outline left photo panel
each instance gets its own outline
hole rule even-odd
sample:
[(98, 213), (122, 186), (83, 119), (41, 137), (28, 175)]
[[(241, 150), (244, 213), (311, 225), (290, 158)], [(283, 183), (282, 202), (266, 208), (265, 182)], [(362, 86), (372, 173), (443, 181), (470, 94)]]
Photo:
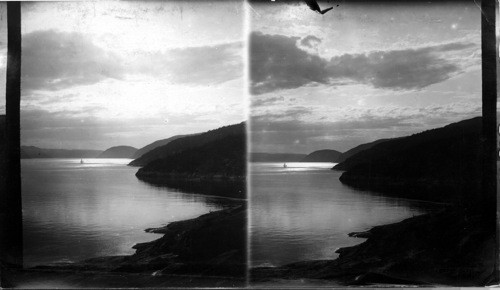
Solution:
[(246, 120), (244, 76), (244, 3), (237, 1), (222, 1), (114, 2), (27, 2), (21, 4), (22, 50), (20, 115), (23, 234), (23, 270), (10, 271), (4, 278), (14, 287), (54, 288), (111, 287), (245, 287), (247, 269)]

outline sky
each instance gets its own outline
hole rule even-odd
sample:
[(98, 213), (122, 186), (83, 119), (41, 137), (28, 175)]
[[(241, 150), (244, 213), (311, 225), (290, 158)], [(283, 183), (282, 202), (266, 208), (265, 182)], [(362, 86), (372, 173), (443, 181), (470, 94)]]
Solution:
[[(323, 16), (313, 12), (302, 2), (287, 4), (275, 2), (266, 5), (250, 3), (250, 38), (243, 35), (243, 5), (234, 1), (206, 3), (196, 2), (151, 2), (23, 3), (22, 144), (50, 148), (104, 149), (121, 144), (139, 147), (172, 135), (198, 132), (245, 120), (244, 40), (250, 39), (252, 140), (252, 151), (306, 153), (326, 148), (344, 151), (362, 143), (384, 138), (403, 136), (480, 115), (481, 76), (480, 71), (480, 13), (475, 3), (466, 1), (444, 4), (363, 4), (340, 0), (331, 2), (335, 8)], [(6, 3), (0, 3), (0, 114), (5, 114), (6, 22)], [(320, 3), (323, 9), (330, 4)]]
[(157, 140), (181, 134), (202, 132), (245, 120), (243, 65), (244, 56), (243, 39), (243, 7), (240, 1), (195, 2), (125, 1), (90, 2), (23, 2), (22, 7), (22, 51), (21, 144), (46, 148), (85, 149), (106, 149), (112, 146), (127, 145), (139, 148)]
[[(373, 4), (343, 1), (333, 1), (334, 9), (323, 15), (314, 12), (301, 2), (285, 4), (279, 2), (251, 4), (250, 68), (251, 86), (251, 150), (255, 152), (284, 153), (308, 153), (322, 149), (333, 149), (344, 152), (360, 144), (383, 138), (405, 136), (481, 115), (481, 14), (474, 2), (403, 4), (399, 3)], [(329, 3), (319, 3), (322, 9), (329, 7)]]

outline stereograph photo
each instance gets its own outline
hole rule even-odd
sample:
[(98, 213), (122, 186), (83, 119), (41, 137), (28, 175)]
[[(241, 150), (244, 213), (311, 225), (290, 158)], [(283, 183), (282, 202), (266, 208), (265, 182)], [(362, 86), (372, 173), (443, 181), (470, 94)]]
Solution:
[[(487, 219), (496, 219), (493, 211), (487, 217), (484, 197), (480, 195), (482, 174), (481, 159), (482, 94), (481, 79), (481, 12), (474, 2), (442, 3), (346, 3), (320, 17), (303, 9), (302, 5), (254, 3), (250, 39), (251, 113), (250, 118), (251, 204), (251, 281), (265, 285), (279, 283), (286, 285), (324, 285), (325, 279), (334, 285), (378, 283), (429, 285), (483, 285), (493, 281), (495, 257), (495, 228), (487, 226)], [(336, 21), (327, 21), (330, 12)], [(320, 9), (329, 7), (325, 2)]]
[(485, 287), (498, 285), (497, 190), (497, 84), (496, 1), (476, 0), (439, 1), (275, 0), (135, 1), (0, 2), (0, 154), (1, 288), (268, 288), (411, 287)]

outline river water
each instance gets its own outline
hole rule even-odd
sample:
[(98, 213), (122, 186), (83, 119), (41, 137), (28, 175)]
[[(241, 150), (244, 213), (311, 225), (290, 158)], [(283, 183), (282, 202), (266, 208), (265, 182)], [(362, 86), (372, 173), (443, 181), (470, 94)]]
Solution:
[(251, 177), (250, 221), (251, 241), (251, 267), (266, 266), (277, 266), (299, 261), (336, 258), (335, 249), (360, 243), (363, 239), (348, 237), (348, 233), (355, 231), (363, 231), (375, 226), (395, 222), (436, 209), (436, 204), (385, 197), (372, 192), (357, 190), (342, 184), (338, 179), (342, 172), (331, 170), (335, 163), (288, 163), (286, 169), (283, 163), (252, 163), (250, 167)]
[(22, 161), (22, 184), (24, 243), (24, 261), (26, 267), (57, 262), (73, 262), (98, 256), (117, 255), (126, 255), (134, 253), (132, 246), (137, 243), (151, 241), (161, 236), (144, 232), (145, 228), (158, 227), (173, 221), (188, 219), (216, 210), (230, 206), (234, 203), (227, 199), (188, 193), (165, 187), (159, 188), (140, 181), (134, 176), (138, 168), (127, 166), (131, 159), (86, 159), (82, 165), (79, 159), (26, 159)]
[[(202, 214), (232, 206), (236, 202), (228, 199), (189, 193), (166, 187), (156, 187), (138, 180), (135, 176), (137, 168), (127, 166), (129, 159), (87, 159), (82, 165), (79, 159), (22, 159), (22, 182), (25, 267), (56, 262), (72, 262), (100, 256), (133, 254), (133, 244), (154, 240), (161, 236), (144, 232), (145, 228), (157, 227), (176, 221), (197, 217)], [(438, 207), (429, 203), (384, 197), (368, 191), (359, 191), (344, 185), (337, 180), (341, 172), (330, 170), (334, 163), (288, 163), (285, 169), (281, 163), (252, 163), (250, 167), (251, 178), (250, 215), (250, 254), (252, 266), (276, 266), (298, 261), (318, 259), (332, 259), (338, 256), (333, 252), (338, 248), (357, 244), (364, 240), (346, 236), (349, 232), (366, 230), (374, 226), (399, 221), (405, 218), (421, 214)]]

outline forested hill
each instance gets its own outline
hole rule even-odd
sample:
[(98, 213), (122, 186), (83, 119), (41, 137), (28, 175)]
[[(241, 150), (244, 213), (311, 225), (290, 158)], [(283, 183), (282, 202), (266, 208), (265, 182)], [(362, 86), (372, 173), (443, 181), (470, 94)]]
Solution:
[(155, 186), (174, 188), (185, 192), (242, 199), (246, 199), (246, 134), (245, 123), (235, 124), (209, 131), (198, 135), (180, 138), (152, 151), (156, 155), (145, 154), (150, 158), (161, 156), (150, 161), (136, 173), (137, 178)]
[(475, 199), (473, 195), (478, 193), (482, 175), (480, 142), (482, 123), (482, 117), (471, 119), (451, 124), (441, 128), (426, 131), (406, 137), (385, 141), (352, 156), (334, 167), (334, 169), (346, 170), (340, 178), (341, 182), (356, 187), (384, 192), (402, 197), (441, 201), (460, 201)]
[(95, 158), (104, 151), (101, 150), (91, 150), (69, 149), (49, 149), (41, 148), (33, 146), (21, 146), (20, 152), (21, 156), (21, 159), (42, 158)]
[(244, 122), (239, 124), (231, 125), (212, 130), (196, 135), (192, 135), (174, 140), (165, 145), (161, 146), (146, 153), (140, 157), (132, 161), (129, 165), (134, 166), (144, 166), (155, 160), (164, 158), (174, 154), (177, 154), (188, 149), (199, 147), (207, 143), (232, 135), (239, 135), (243, 134), (244, 128)]
[(163, 177), (204, 178), (244, 178), (246, 170), (246, 139), (243, 129), (239, 134), (232, 134), (206, 143), (198, 147), (190, 148), (157, 160), (152, 161), (138, 171), (136, 175), (140, 178), (143, 177)]

